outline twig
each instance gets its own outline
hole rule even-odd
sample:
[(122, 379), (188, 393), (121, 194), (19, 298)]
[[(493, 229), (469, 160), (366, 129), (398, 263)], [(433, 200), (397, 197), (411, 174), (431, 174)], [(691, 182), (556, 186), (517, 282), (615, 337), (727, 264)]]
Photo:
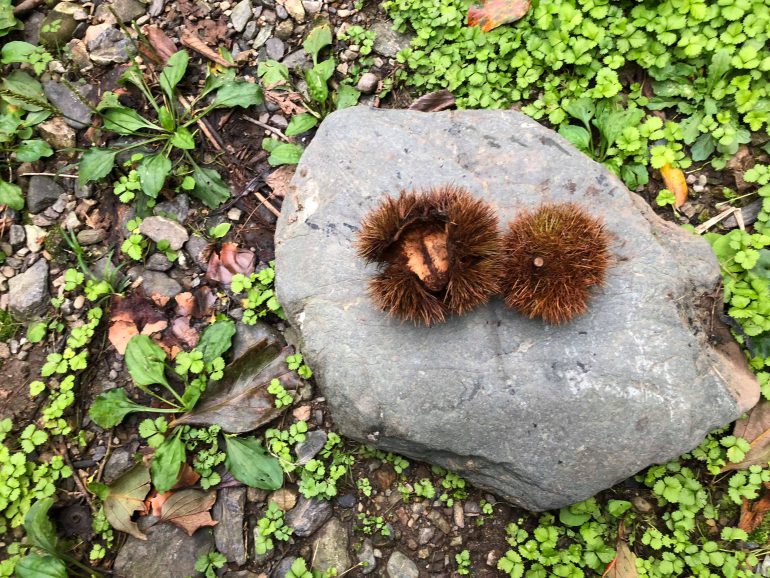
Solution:
[(270, 212), (274, 214), (277, 218), (280, 217), (280, 211), (275, 208), (259, 191), (255, 190), (254, 193), (258, 199)]
[(64, 442), (59, 441), (57, 445), (60, 453), (67, 465), (72, 470), (74, 481), (78, 488), (84, 496), (92, 511), (96, 511), (91, 495), (86, 488), (79, 476), (79, 470), (76, 470), (73, 465), (69, 456), (68, 451)]
[[(216, 137), (213, 129), (205, 119), (201, 118), (196, 121), (201, 130), (209, 140), (214, 148), (221, 152), (224, 152), (218, 138)], [(191, 102), (184, 96), (179, 94), (178, 100), (187, 110), (191, 109)]]
[(736, 207), (730, 207), (718, 215), (701, 224), (695, 229), (698, 234), (702, 234), (709, 229), (729, 216), (735, 213), (740, 211), (740, 209)]
[(46, 176), (66, 178), (75, 179), (79, 178), (78, 175), (60, 174), (56, 173), (42, 172), (32, 172), (28, 173), (22, 173), (18, 176)]
[(244, 114), (243, 119), (254, 124), (263, 128), (274, 134), (283, 140), (288, 142), (289, 138), (281, 131), (278, 129), (260, 121)]
[(39, 5), (43, 4), (44, 0), (25, 0), (13, 8), (13, 12), (14, 16), (18, 16), (25, 13), (33, 10), (39, 6)]
[(110, 435), (108, 435), (108, 443), (107, 448), (99, 466), (97, 473), (95, 477), (95, 481), (101, 482), (101, 480), (104, 468), (110, 456), (111, 451), (112, 447), (112, 436), (110, 431)]

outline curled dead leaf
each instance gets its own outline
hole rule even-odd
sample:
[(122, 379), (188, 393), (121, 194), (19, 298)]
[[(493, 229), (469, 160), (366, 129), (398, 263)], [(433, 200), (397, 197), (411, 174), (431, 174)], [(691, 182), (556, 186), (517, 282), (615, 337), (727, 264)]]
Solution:
[(630, 549), (625, 540), (618, 540), (616, 547), (616, 556), (608, 565), (603, 575), (603, 578), (638, 578), (638, 573), (636, 566), (636, 556)]
[(685, 176), (682, 170), (667, 164), (660, 169), (666, 188), (674, 194), (675, 200), (674, 207), (679, 208), (686, 202), (688, 194), (688, 187)]
[(172, 40), (159, 28), (155, 26), (146, 26), (143, 31), (150, 44), (160, 59), (162, 64), (165, 64), (168, 60), (178, 49)]
[(255, 255), (246, 249), (240, 249), (235, 243), (224, 243), (219, 253), (213, 252), (209, 260), (207, 274), (207, 278), (214, 281), (227, 285), (231, 282), (233, 275), (238, 274), (249, 275), (255, 271)]
[(744, 417), (736, 421), (733, 431), (733, 435), (744, 439), (749, 442), (750, 449), (739, 463), (729, 463), (722, 468), (722, 472), (740, 469), (744, 469), (756, 464), (766, 465), (770, 459), (770, 401), (763, 399)]
[(234, 67), (236, 65), (226, 60), (218, 53), (211, 48), (196, 35), (188, 32), (186, 32), (181, 35), (180, 41), (183, 45), (194, 50), (212, 61), (224, 67)]
[(159, 521), (172, 523), (183, 529), (191, 537), (200, 527), (213, 526), (218, 523), (211, 518), (210, 511), (216, 500), (216, 491), (206, 492), (194, 489), (188, 489), (172, 493), (161, 505)]
[(131, 519), (137, 511), (142, 515), (146, 513), (145, 499), (151, 487), (150, 470), (143, 464), (138, 464), (119, 478), (110, 486), (99, 486), (96, 492), (103, 501), (105, 515), (111, 526), (120, 531), (128, 533), (141, 540), (147, 540), (147, 537)]
[(738, 527), (748, 533), (750, 533), (760, 526), (764, 519), (765, 515), (770, 509), (770, 484), (765, 483), (759, 498), (752, 502), (744, 500), (742, 505)]
[(480, 26), (483, 31), (487, 32), (504, 24), (516, 21), (526, 15), (530, 7), (530, 0), (488, 0), (480, 5), (473, 5), (469, 7), (467, 20), (469, 26)]
[(416, 110), (426, 112), (438, 112), (450, 108), (455, 105), (455, 97), (448, 89), (441, 90), (426, 94), (417, 99), (409, 106), (409, 110)]

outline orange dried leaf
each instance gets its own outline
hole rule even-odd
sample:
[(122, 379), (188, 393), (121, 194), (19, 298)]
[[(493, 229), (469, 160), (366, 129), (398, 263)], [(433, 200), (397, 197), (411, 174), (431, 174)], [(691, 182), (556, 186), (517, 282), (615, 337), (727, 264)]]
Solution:
[(616, 548), (616, 556), (609, 564), (603, 575), (603, 578), (638, 578), (638, 573), (636, 567), (636, 559), (635, 555), (630, 549), (627, 543), (623, 540), (618, 540)]
[(108, 335), (110, 341), (120, 355), (124, 355), (128, 343), (133, 336), (140, 332), (132, 320), (123, 318), (113, 318), (110, 325)]
[(480, 26), (483, 31), (487, 32), (504, 24), (516, 21), (526, 15), (530, 7), (530, 0), (488, 0), (480, 5), (473, 5), (469, 7), (467, 20), (469, 26)]
[(770, 494), (766, 483), (761, 497), (753, 503), (745, 499), (742, 505), (738, 527), (748, 533), (752, 532), (762, 523), (766, 513), (770, 510)]
[(160, 521), (173, 523), (183, 529), (191, 536), (198, 529), (205, 526), (213, 526), (218, 523), (211, 518), (210, 511), (216, 500), (216, 491), (206, 492), (193, 489), (189, 489), (173, 493), (162, 505), (161, 510)]
[(660, 169), (661, 175), (664, 181), (666, 188), (674, 194), (675, 200), (674, 208), (679, 208), (686, 202), (688, 194), (688, 188), (685, 176), (681, 169), (675, 168), (667, 164)]
[(196, 35), (188, 32), (182, 34), (180, 41), (183, 45), (194, 50), (214, 62), (224, 67), (234, 67), (236, 65), (227, 61), (219, 54), (211, 48)]

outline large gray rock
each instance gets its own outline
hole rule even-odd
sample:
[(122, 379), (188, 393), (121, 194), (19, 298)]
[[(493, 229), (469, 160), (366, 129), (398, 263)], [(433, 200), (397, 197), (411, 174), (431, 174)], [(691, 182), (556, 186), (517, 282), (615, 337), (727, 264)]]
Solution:
[[(554, 508), (582, 500), (654, 463), (665, 462), (696, 446), (709, 431), (731, 422), (758, 400), (758, 387), (730, 336), (710, 336), (710, 329), (721, 325), (711, 314), (721, 275), (706, 241), (664, 221), (608, 171), (576, 150), (557, 134), (514, 111), (454, 111), (430, 114), (359, 107), (334, 113), (325, 120), (298, 167), (276, 230), (277, 293), (290, 321), (302, 335), (301, 350), (314, 372), (340, 430), (346, 435), (381, 448), (442, 465), (532, 511)], [(520, 210), (548, 200), (578, 202), (591, 213), (603, 217), (612, 236), (614, 261), (604, 288), (592, 299), (588, 313), (563, 326), (549, 326), (507, 310), (499, 299), (466, 315), (429, 328), (397, 322), (376, 309), (366, 294), (367, 282), (377, 270), (355, 256), (354, 242), (362, 217), (386, 195), (396, 195), (401, 188), (426, 187), (446, 183), (461, 185), (493, 204), (505, 224)], [(720, 349), (708, 344), (711, 337), (722, 341)]]
[(49, 303), (48, 278), (49, 270), (47, 261), (41, 258), (24, 272), (13, 277), (9, 281), (9, 308), (12, 315), (19, 321), (27, 321), (37, 318), (47, 310)]
[(332, 518), (318, 532), (313, 542), (313, 548), (314, 556), (312, 565), (313, 569), (322, 573), (335, 569), (336, 575), (340, 575), (352, 565), (348, 551), (349, 538), (347, 528), (336, 518)]
[(244, 512), (246, 497), (246, 488), (224, 488), (219, 490), (217, 500), (213, 509), (213, 517), (218, 523), (214, 528), (215, 545), (218, 551), (226, 556), (228, 560), (240, 566), (246, 563), (247, 557), (247, 552), (243, 529)]

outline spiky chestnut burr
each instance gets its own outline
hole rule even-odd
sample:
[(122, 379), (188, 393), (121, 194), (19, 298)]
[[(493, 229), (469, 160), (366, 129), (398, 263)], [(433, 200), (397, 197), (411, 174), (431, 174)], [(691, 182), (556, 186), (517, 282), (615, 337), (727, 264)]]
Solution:
[(402, 191), (398, 198), (388, 197), (364, 218), (357, 240), (358, 255), (368, 261), (380, 264), (382, 269), (369, 283), (369, 293), (377, 307), (399, 319), (429, 325), (444, 321), (449, 314), (462, 314), (487, 301), (496, 290), (501, 269), (500, 258), (500, 240), (495, 212), (487, 203), (474, 197), (465, 189), (448, 184), (424, 191)]
[(501, 282), (501, 291), (508, 306), (531, 318), (538, 317), (551, 324), (560, 324), (586, 312), (591, 287), (603, 285), (607, 268), (610, 262), (609, 239), (602, 220), (594, 217), (575, 203), (546, 203), (533, 210), (520, 213), (510, 224), (503, 240), (503, 253), (504, 271)]

